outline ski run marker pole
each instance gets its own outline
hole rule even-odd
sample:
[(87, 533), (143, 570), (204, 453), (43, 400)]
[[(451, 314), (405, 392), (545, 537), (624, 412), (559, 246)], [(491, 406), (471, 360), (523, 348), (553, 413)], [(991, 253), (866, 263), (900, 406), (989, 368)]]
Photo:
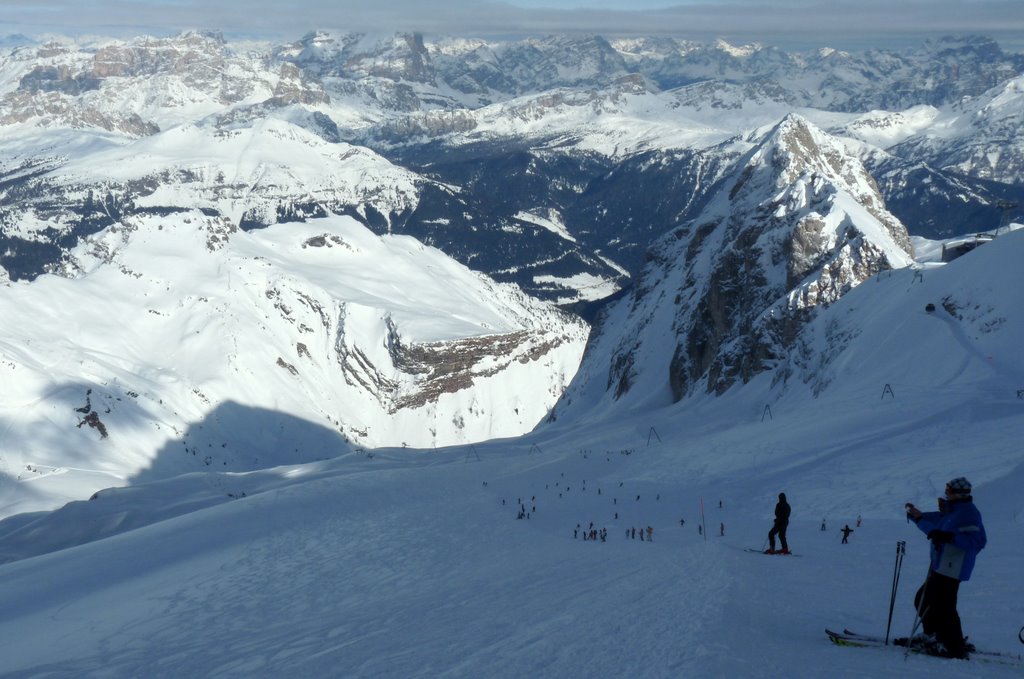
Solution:
[(703, 516), (703, 496), (700, 496), (700, 532), (705, 534), (705, 542), (708, 542), (708, 523)]

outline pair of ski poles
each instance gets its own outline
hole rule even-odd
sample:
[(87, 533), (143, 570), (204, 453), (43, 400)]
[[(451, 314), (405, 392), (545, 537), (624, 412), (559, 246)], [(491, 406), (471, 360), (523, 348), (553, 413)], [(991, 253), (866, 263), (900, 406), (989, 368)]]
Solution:
[[(896, 545), (896, 561), (895, 561), (893, 582), (890, 600), (890, 606), (885, 641), (888, 646), (891, 629), (891, 624), (902, 565), (905, 554), (906, 541), (898, 541)], [(922, 596), (917, 608), (913, 627), (908, 638), (907, 648), (904, 657), (906, 658), (909, 653), (911, 645), (910, 640), (914, 637), (926, 611), (919, 607), (923, 605), (925, 600), (922, 591)], [(927, 586), (927, 581), (926, 579), (925, 589)]]
[[(885, 644), (888, 645), (895, 602), (902, 565), (905, 552), (906, 541), (898, 541), (896, 545), (896, 557), (890, 603), (888, 621), (885, 640)], [(911, 634), (912, 639), (923, 614), (919, 609), (915, 618), (914, 627)], [(1024, 644), (1024, 627), (1022, 627), (1018, 633), (1018, 637), (1021, 643)]]
[[(885, 640), (885, 644), (888, 645), (894, 608), (905, 550), (906, 541), (898, 541), (896, 545), (896, 559), (894, 569), (893, 583), (891, 592), (889, 613)], [(915, 629), (917, 624), (915, 620)]]

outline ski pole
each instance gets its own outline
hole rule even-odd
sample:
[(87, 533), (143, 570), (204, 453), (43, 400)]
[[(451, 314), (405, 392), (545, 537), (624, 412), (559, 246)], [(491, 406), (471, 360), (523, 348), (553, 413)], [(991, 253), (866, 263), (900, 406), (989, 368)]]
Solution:
[(895, 602), (901, 570), (903, 558), (905, 551), (905, 541), (898, 541), (896, 545), (896, 559), (894, 569), (894, 573), (886, 635), (884, 644), (888, 645)]
[[(910, 637), (908, 637), (906, 649), (904, 653), (904, 659), (906, 660), (909, 656), (909, 654), (913, 646), (913, 640), (919, 625), (919, 624), (923, 622), (923, 618), (927, 613), (929, 609), (927, 607), (922, 610), (918, 610), (915, 619), (914, 624), (912, 628)], [(924, 586), (927, 587), (927, 581)]]
[(915, 602), (915, 618), (911, 633), (908, 638), (906, 650), (904, 654), (905, 661), (909, 656), (910, 650), (919, 625), (923, 623), (923, 618), (928, 612), (929, 608), (924, 606), (927, 595), (927, 590), (930, 578), (931, 568), (931, 561), (929, 557), (929, 567), (928, 574), (924, 583), (920, 591), (920, 599)]

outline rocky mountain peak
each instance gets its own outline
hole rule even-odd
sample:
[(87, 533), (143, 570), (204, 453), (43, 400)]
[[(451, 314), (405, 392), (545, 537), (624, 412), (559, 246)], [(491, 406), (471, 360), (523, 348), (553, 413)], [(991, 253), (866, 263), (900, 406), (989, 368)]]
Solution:
[(737, 46), (730, 43), (725, 40), (720, 38), (714, 42), (714, 49), (734, 57), (740, 58), (749, 57), (765, 48), (759, 43)]
[(751, 154), (724, 195), (688, 228), (676, 247), (684, 249), (684, 288), (701, 290), (690, 296), (691, 304), (682, 304), (677, 313), (680, 336), (670, 370), (670, 381), (677, 399), (706, 378), (706, 389), (719, 393), (770, 368), (783, 356), (817, 307), (829, 304), (877, 272), (910, 264), (911, 246), (907, 232), (899, 220), (886, 211), (878, 189), (857, 158), (847, 153), (841, 144), (798, 115), (790, 114), (771, 130)]
[(776, 220), (788, 215), (800, 226), (835, 208), (836, 195), (849, 196), (878, 222), (897, 249), (906, 255), (912, 254), (909, 238), (903, 225), (887, 211), (877, 185), (859, 159), (850, 154), (839, 140), (827, 134), (798, 114), (790, 113), (768, 132), (752, 152), (729, 190), (730, 203), (744, 202), (752, 194), (759, 203), (770, 208)]
[(828, 152), (829, 142), (821, 132), (807, 120), (798, 114), (790, 113), (777, 124), (762, 145), (763, 151), (757, 155), (761, 155), (765, 152), (772, 153), (788, 165), (787, 172), (780, 175), (781, 180), (788, 183), (792, 178), (791, 173), (801, 167), (813, 166), (820, 171), (838, 170), (838, 154)]
[(634, 399), (668, 391), (674, 401), (701, 390), (718, 394), (779, 366), (819, 307), (827, 306), (879, 271), (911, 264), (911, 246), (904, 226), (887, 211), (875, 185), (859, 162), (841, 144), (800, 116), (788, 115), (762, 136), (696, 219), (685, 222), (656, 243), (650, 252), (651, 262), (630, 297), (613, 306), (580, 374), (601, 374), (590, 362), (600, 361), (609, 368), (605, 391), (613, 399)]
[(100, 48), (93, 58), (90, 76), (97, 78), (150, 76), (171, 73), (188, 73), (194, 70), (198, 64), (220, 63), (224, 60), (226, 44), (222, 35), (215, 33), (188, 32), (171, 38), (142, 38), (125, 43), (114, 43)]
[(857, 181), (857, 161), (847, 154), (841, 144), (798, 114), (789, 113), (761, 139), (757, 149), (751, 154), (744, 170), (745, 175), (759, 170), (768, 175), (776, 187), (780, 188), (791, 185), (798, 177), (807, 172), (819, 174), (834, 180), (848, 182)]

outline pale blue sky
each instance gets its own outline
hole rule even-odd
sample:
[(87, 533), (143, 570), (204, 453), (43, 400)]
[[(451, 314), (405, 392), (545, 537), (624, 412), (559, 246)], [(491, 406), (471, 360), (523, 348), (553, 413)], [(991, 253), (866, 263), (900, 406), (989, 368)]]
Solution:
[(139, 33), (166, 34), (185, 29), (216, 29), (229, 35), (294, 39), (313, 29), (376, 31), (421, 31), (428, 35), (469, 34), (492, 36), (579, 32), (611, 35), (634, 34), (664, 34), (700, 40), (721, 37), (735, 41), (753, 41), (799, 47), (916, 44), (926, 37), (943, 34), (979, 33), (994, 36), (1005, 48), (1018, 50), (1024, 37), (1024, 0), (676, 0), (375, 0), (0, 0), (0, 35), (14, 32), (119, 35)]
[(613, 10), (639, 10), (660, 9), (695, 3), (684, 0), (635, 0), (631, 2), (623, 0), (506, 0), (509, 4), (524, 8), (539, 9), (590, 9)]

